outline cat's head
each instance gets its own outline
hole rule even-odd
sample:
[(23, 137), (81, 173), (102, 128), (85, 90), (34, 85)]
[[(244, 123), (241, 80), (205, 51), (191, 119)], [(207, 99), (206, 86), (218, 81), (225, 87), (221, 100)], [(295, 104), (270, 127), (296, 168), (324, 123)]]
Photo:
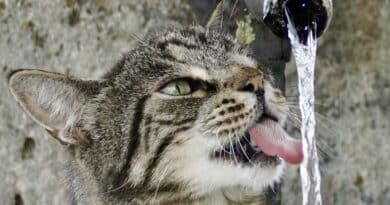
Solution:
[(231, 36), (199, 27), (191, 27), (182, 29), (171, 29), (157, 34), (142, 45), (127, 53), (119, 63), (100, 81), (87, 81), (69, 76), (37, 70), (17, 70), (9, 75), (9, 86), (13, 94), (25, 111), (62, 143), (72, 145), (76, 163), (84, 173), (88, 173), (95, 181), (99, 191), (112, 194), (119, 193), (123, 196), (146, 195), (154, 193), (168, 194), (173, 191), (182, 193), (183, 197), (201, 197), (218, 190), (234, 187), (241, 187), (257, 192), (281, 178), (284, 160), (274, 155), (278, 155), (288, 161), (293, 162), (299, 158), (292, 153), (298, 150), (298, 144), (287, 136), (281, 128), (288, 111), (283, 95), (275, 86), (267, 68), (249, 56), (246, 50), (239, 45)]

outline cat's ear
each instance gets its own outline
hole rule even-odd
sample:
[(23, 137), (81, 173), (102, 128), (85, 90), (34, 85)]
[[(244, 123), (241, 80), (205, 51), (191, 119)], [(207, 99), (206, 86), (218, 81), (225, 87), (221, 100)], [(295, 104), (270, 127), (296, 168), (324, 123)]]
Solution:
[(224, 0), (220, 0), (216, 7), (212, 13), (206, 25), (206, 28), (211, 29), (216, 28), (220, 28), (221, 26), (222, 17), (224, 8)]
[(39, 70), (19, 69), (8, 74), (8, 85), (11, 92), (24, 111), (27, 113), (53, 136), (64, 144), (73, 144), (79, 141), (88, 141), (88, 136), (83, 136), (86, 134), (77, 129), (77, 121), (82, 107), (89, 97), (96, 93), (98, 88), (96, 81), (84, 81), (67, 76), (62, 74), (43, 71)]

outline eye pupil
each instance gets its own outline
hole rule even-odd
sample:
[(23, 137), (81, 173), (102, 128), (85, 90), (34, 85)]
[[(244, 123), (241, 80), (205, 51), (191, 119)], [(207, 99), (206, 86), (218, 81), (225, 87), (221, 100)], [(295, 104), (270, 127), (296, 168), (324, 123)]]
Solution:
[(160, 92), (164, 94), (176, 96), (185, 95), (187, 95), (194, 91), (193, 90), (190, 81), (185, 79), (177, 79), (179, 80), (174, 80), (168, 83), (160, 89)]
[(181, 92), (179, 84), (177, 82), (176, 87), (177, 92), (178, 90), (178, 94), (182, 94), (182, 92)]

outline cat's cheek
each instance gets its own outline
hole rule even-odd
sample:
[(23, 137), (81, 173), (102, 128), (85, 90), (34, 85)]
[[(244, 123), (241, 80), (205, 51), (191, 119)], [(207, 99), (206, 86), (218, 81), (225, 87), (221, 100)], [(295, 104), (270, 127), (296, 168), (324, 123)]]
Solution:
[[(249, 112), (250, 110), (255, 111), (254, 108), (259, 107), (259, 103), (255, 95), (249, 93), (232, 91), (230, 92), (224, 92), (217, 95), (211, 97), (206, 101), (204, 103), (199, 110), (199, 114), (198, 116), (200, 121), (206, 123), (212, 119), (219, 117), (223, 115), (223, 111), (232, 105), (236, 104), (243, 104), (243, 108), (244, 108), (243, 112)], [(262, 108), (262, 105), (260, 105), (260, 108)]]
[(267, 112), (271, 113), (272, 115), (279, 119), (279, 123), (284, 124), (285, 121), (288, 113), (288, 107), (286, 103), (286, 100), (279, 90), (272, 87), (273, 86), (269, 83), (267, 81), (264, 85), (265, 91), (265, 106), (267, 110)]

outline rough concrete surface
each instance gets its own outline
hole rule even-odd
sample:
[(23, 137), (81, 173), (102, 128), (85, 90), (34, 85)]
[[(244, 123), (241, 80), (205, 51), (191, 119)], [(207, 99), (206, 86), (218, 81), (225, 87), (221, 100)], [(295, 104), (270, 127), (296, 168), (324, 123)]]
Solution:
[[(0, 180), (0, 205), (43, 204), (54, 205), (69, 204), (62, 165), (64, 161), (63, 147), (54, 140), (44, 135), (42, 130), (20, 110), (11, 98), (4, 81), (6, 73), (15, 68), (41, 68), (53, 71), (66, 72), (86, 78), (96, 78), (112, 66), (122, 53), (134, 47), (137, 43), (128, 33), (133, 33), (141, 37), (145, 35), (147, 31), (178, 22), (184, 24), (193, 22), (193, 16), (184, 0), (141, 0), (119, 1), (97, 0), (0, 0)], [(330, 28), (321, 40), (317, 65), (316, 96), (319, 140), (322, 148), (329, 154), (321, 161), (322, 185), (324, 204), (347, 205), (385, 205), (390, 204), (390, 128), (390, 115), (388, 105), (390, 101), (390, 76), (388, 69), (390, 62), (390, 13), (390, 0), (345, 0), (334, 2), (335, 9), (333, 21)], [(298, 170), (295, 166), (286, 170), (286, 177), (283, 188), (283, 204), (290, 205), (301, 204)], [(288, 79), (288, 100), (297, 106), (295, 69), (292, 62), (286, 72)], [(290, 130), (298, 136), (297, 128), (291, 125)], [(297, 107), (292, 107), (297, 115)]]

